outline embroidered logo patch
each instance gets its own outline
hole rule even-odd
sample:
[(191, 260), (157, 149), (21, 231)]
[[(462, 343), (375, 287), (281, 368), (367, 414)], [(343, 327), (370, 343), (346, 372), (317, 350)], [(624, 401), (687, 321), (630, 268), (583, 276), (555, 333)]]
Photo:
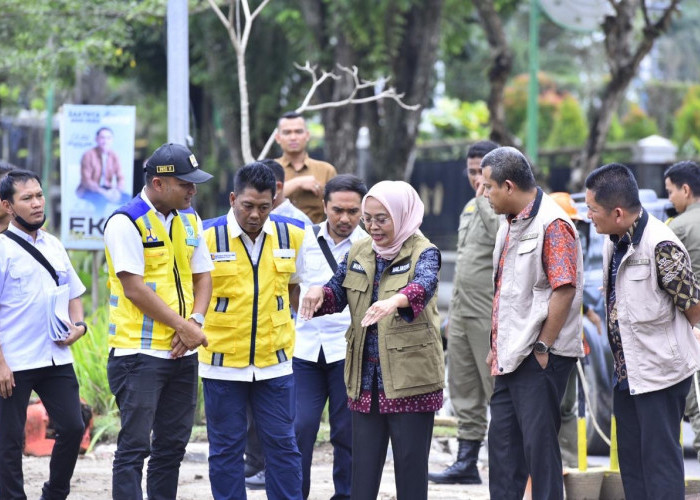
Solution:
[(158, 241), (158, 238), (152, 234), (152, 229), (150, 228), (147, 229), (146, 240), (148, 242), (154, 242)]
[(389, 274), (392, 275), (400, 274), (405, 273), (409, 271), (411, 267), (411, 262), (406, 262), (408, 263), (393, 266), (390, 270)]
[(351, 264), (349, 269), (355, 272), (366, 274), (366, 272), (362, 266), (355, 259)]
[(159, 165), (161, 166), (156, 166), (156, 173), (159, 174), (170, 173), (174, 173), (175, 171), (175, 166), (173, 165)]

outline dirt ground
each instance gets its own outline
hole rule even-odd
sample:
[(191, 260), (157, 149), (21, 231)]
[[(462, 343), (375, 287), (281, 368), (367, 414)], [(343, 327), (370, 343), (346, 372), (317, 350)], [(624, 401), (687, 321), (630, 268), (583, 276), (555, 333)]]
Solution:
[[(101, 500), (111, 498), (111, 466), (115, 445), (100, 445), (91, 453), (80, 457), (73, 478), (70, 500)], [(190, 443), (181, 468), (178, 495), (178, 500), (199, 500), (212, 498), (208, 478), (207, 455), (208, 444), (204, 443)], [(310, 500), (328, 500), (333, 494), (332, 469), (332, 447), (326, 442), (316, 448), (312, 468)], [(481, 500), (489, 498), (487, 485), (429, 485), (429, 498), (444, 500)], [(38, 498), (41, 493), (41, 486), (48, 476), (49, 457), (25, 457), (23, 461), (25, 488), (28, 498)], [(442, 440), (434, 440), (430, 458), (430, 469), (437, 471), (452, 461), (451, 455), (446, 452), (446, 446), (456, 447), (456, 442), (447, 444)], [(396, 498), (393, 473), (393, 463), (390, 452), (385, 467), (378, 499), (387, 500)], [(266, 492), (248, 490), (248, 500), (266, 500)], [(487, 471), (481, 470), (482, 479), (486, 481)]]

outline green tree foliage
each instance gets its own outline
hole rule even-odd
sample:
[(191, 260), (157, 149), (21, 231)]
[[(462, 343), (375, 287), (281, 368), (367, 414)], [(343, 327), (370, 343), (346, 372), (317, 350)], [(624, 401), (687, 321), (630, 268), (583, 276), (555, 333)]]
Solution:
[(700, 85), (694, 85), (688, 91), (679, 110), (677, 112), (674, 127), (674, 140), (683, 154), (697, 154), (700, 150)]
[(471, 103), (448, 98), (441, 98), (435, 104), (434, 108), (426, 111), (423, 116), (421, 139), (457, 139), (475, 141), (488, 136), (489, 130), (489, 113), (485, 101), (478, 101)]
[(617, 114), (614, 114), (611, 120), (611, 123), (607, 138), (607, 141), (611, 143), (622, 142), (625, 134), (624, 129)]
[(588, 128), (585, 116), (578, 101), (571, 95), (566, 95), (562, 100), (556, 114), (552, 128), (546, 143), (547, 147), (551, 148), (573, 146), (581, 147), (585, 142)]
[[(522, 74), (515, 77), (505, 91), (504, 100), (507, 112), (506, 121), (508, 128), (524, 142), (526, 131), (528, 88), (529, 75)], [(562, 100), (555, 81), (547, 74), (540, 72), (538, 76), (539, 84), (538, 109), (538, 143), (543, 144), (551, 131)]]
[(647, 114), (638, 104), (632, 103), (629, 108), (628, 112), (623, 117), (621, 122), (624, 132), (624, 140), (636, 141), (657, 133), (658, 127), (654, 119)]
[(135, 30), (146, 22), (154, 22), (165, 13), (163, 0), (92, 0), (88, 2), (80, 0), (3, 0), (0, 18), (0, 37), (3, 41), (3, 56), (0, 60), (0, 80), (10, 80), (17, 85), (56, 79), (71, 83), (77, 70), (91, 65), (112, 66), (129, 65), (132, 60), (131, 47)]

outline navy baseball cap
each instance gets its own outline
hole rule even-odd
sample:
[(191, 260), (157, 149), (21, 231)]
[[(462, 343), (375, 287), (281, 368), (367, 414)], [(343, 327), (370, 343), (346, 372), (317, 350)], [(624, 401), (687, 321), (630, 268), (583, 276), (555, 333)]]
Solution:
[(181, 180), (198, 184), (203, 183), (211, 179), (212, 175), (201, 170), (193, 153), (186, 147), (182, 145), (173, 143), (168, 143), (161, 146), (157, 149), (147, 161), (144, 167), (146, 173), (157, 176), (173, 176)]

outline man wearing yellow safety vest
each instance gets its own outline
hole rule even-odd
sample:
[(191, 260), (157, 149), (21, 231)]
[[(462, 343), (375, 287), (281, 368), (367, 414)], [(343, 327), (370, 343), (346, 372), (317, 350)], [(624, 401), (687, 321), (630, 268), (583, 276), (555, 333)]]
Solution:
[(163, 144), (145, 163), (146, 184), (142, 192), (112, 215), (106, 224), (104, 237), (109, 274), (110, 299), (108, 380), (120, 411), (121, 425), (113, 466), (112, 494), (114, 499), (140, 500), (143, 496), (141, 484), (144, 459), (150, 455), (148, 464), (147, 493), (149, 499), (176, 499), (179, 469), (191, 431), (197, 397), (197, 346), (208, 344), (202, 329), (212, 290), (210, 271), (213, 267), (204, 239), (201, 221), (190, 205), (198, 184), (208, 180), (213, 176), (200, 170), (194, 155), (185, 147), (177, 144)]
[(259, 162), (255, 162), (238, 169), (230, 197), (231, 209), (226, 215), (205, 222), (205, 238), (214, 263), (212, 296), (204, 331), (210, 344), (200, 348), (200, 374), (203, 379), (204, 397), (210, 448), (209, 471), (212, 493), (216, 500), (227, 499), (238, 500), (246, 497), (243, 456), (246, 438), (246, 404), (250, 403), (265, 457), (267, 497), (272, 500), (283, 499), (301, 500), (301, 455), (297, 447), (293, 424), (294, 390), (292, 372), (292, 358), (295, 334), (289, 304), (288, 290), (305, 231), (290, 222), (269, 218), (276, 192), (276, 180), (271, 168)]

